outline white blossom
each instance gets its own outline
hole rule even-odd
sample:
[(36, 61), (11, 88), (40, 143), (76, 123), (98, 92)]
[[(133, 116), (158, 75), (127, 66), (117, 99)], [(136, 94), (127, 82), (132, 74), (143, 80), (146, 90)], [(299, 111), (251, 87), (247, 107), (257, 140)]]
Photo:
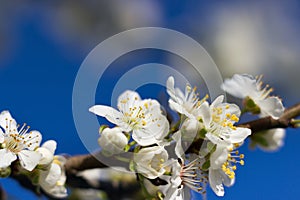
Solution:
[(259, 108), (260, 113), (262, 117), (269, 116), (275, 119), (277, 119), (281, 116), (284, 111), (283, 105), (281, 101), (278, 97), (268, 95), (274, 90), (271, 87), (269, 90), (267, 85), (264, 89), (262, 86), (263, 84), (261, 80), (262, 76), (255, 78), (250, 75), (244, 74), (236, 74), (230, 79), (226, 79), (222, 85), (221, 88), (225, 91), (234, 96), (243, 99), (249, 97)]
[(4, 168), (10, 166), (12, 162), (19, 158), (21, 166), (28, 171), (32, 171), (36, 167), (41, 157), (41, 153), (34, 151), (40, 144), (42, 136), (41, 136), (40, 132), (36, 131), (32, 131), (28, 132), (30, 127), (25, 124), (19, 128), (19, 127), (8, 111), (3, 111), (0, 115), (0, 125), (2, 129), (3, 127), (4, 132), (0, 128), (0, 141), (2, 148), (0, 151), (0, 168)]
[(234, 104), (223, 103), (224, 96), (222, 95), (215, 99), (215, 100), (210, 106), (210, 111), (206, 111), (212, 113), (206, 116), (211, 116), (210, 121), (206, 126), (206, 132), (207, 130), (206, 138), (210, 140), (213, 144), (227, 144), (227, 146), (237, 143), (241, 143), (251, 134), (251, 130), (247, 128), (242, 128), (234, 126), (234, 122), (235, 123), (239, 121), (240, 111), (239, 107)]
[(149, 147), (141, 149), (138, 153), (135, 153), (133, 159), (136, 165), (136, 169), (138, 173), (140, 173), (144, 176), (151, 179), (154, 179), (164, 174), (166, 165), (166, 163), (168, 160), (168, 153), (164, 148), (163, 146), (152, 146), (154, 147)]
[(95, 114), (106, 118), (110, 122), (115, 124), (120, 127), (123, 131), (128, 132), (132, 131), (132, 137), (138, 144), (142, 146), (146, 146), (154, 144), (160, 144), (168, 133), (169, 128), (169, 124), (167, 118), (163, 115), (161, 110), (160, 105), (156, 100), (149, 99), (145, 100), (141, 100), (140, 96), (136, 92), (132, 91), (126, 91), (118, 97), (118, 107), (119, 111), (111, 107), (103, 105), (96, 105), (90, 108), (89, 111)]
[(67, 195), (67, 191), (65, 187), (66, 177), (64, 166), (66, 162), (66, 159), (62, 156), (54, 156), (53, 162), (44, 170), (40, 170), (39, 178), (38, 182), (42, 189), (49, 195), (56, 198), (65, 198)]
[(102, 132), (100, 137), (98, 140), (98, 142), (104, 153), (109, 156), (109, 155), (118, 154), (124, 152), (124, 149), (128, 142), (128, 140), (126, 136), (122, 133), (122, 129), (118, 127), (113, 127), (115, 128), (105, 128)]
[(186, 88), (185, 89), (185, 93), (182, 92), (179, 88), (175, 88), (174, 85), (174, 77), (170, 76), (168, 79), (166, 84), (167, 88), (167, 92), (170, 96), (169, 103), (169, 105), (171, 109), (190, 118), (194, 118), (193, 112), (194, 113), (196, 109), (198, 109), (201, 104), (209, 97), (207, 96), (205, 97), (201, 100), (199, 100), (198, 95), (196, 92), (196, 88), (192, 89), (190, 85), (187, 84)]

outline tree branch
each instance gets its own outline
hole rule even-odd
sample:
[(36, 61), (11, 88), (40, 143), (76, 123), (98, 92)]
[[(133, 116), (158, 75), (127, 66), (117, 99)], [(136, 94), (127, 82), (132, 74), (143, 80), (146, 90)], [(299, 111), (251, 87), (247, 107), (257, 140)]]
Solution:
[(291, 120), (299, 116), (300, 114), (300, 103), (286, 109), (283, 115), (278, 119), (274, 119), (271, 117), (267, 117), (248, 122), (238, 125), (239, 127), (243, 127), (251, 129), (252, 133), (252, 134), (263, 131), (275, 128), (284, 128), (293, 127), (292, 123), (291, 125)]

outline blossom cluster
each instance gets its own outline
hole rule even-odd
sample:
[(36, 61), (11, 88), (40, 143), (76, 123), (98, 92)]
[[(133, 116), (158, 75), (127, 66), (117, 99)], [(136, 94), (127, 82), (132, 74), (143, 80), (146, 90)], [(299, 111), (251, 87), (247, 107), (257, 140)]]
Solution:
[[(178, 114), (179, 118), (177, 122), (169, 121), (159, 102), (153, 99), (142, 99), (137, 92), (128, 90), (121, 94), (118, 99), (117, 109), (104, 105), (96, 105), (90, 108), (91, 112), (106, 119), (115, 126), (111, 127), (105, 125), (100, 128), (100, 137), (98, 141), (104, 155), (109, 156), (120, 156), (126, 152), (133, 152), (129, 165), (131, 170), (138, 174), (140, 180), (154, 180), (158, 179), (163, 180), (168, 184), (157, 187), (156, 194), (149, 194), (151, 198), (164, 199), (188, 199), (190, 189), (205, 195), (207, 186), (211, 188), (217, 196), (224, 196), (224, 185), (228, 187), (235, 183), (236, 171), (239, 165), (245, 165), (244, 154), (240, 153), (238, 149), (251, 134), (251, 130), (237, 125), (242, 114), (249, 112), (256, 114), (260, 117), (270, 116), (277, 120), (285, 110), (279, 97), (269, 96), (272, 89), (262, 88), (261, 77), (255, 78), (249, 75), (235, 75), (230, 79), (226, 79), (221, 88), (228, 93), (243, 100), (243, 106), (242, 110), (235, 104), (224, 102), (224, 96), (220, 95), (209, 104), (208, 97), (200, 98), (195, 88), (187, 84), (184, 92), (175, 86), (175, 81), (173, 77), (169, 77), (165, 84), (169, 98), (169, 107)], [(251, 137), (254, 143), (267, 150), (275, 150), (281, 146), (284, 132), (275, 129), (256, 137)]]
[(0, 113), (0, 171), (1, 177), (6, 177), (10, 175), (10, 173), (18, 173), (27, 176), (35, 186), (42, 188), (44, 192), (53, 197), (58, 198), (63, 198), (67, 196), (67, 192), (65, 186), (66, 177), (65, 172), (64, 165), (66, 161), (63, 156), (55, 155), (54, 154), (57, 144), (54, 140), (48, 140), (41, 145), (42, 136), (40, 132), (35, 130), (29, 131), (30, 127), (25, 124), (19, 126), (8, 110)]

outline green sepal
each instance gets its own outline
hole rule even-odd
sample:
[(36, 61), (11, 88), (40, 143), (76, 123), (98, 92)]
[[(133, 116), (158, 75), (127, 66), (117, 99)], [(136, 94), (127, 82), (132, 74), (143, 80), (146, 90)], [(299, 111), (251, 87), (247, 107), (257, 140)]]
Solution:
[(101, 134), (102, 133), (104, 129), (110, 127), (107, 125), (101, 125), (99, 129), (99, 133)]
[(202, 170), (207, 171), (209, 169), (210, 165), (210, 160), (206, 160), (202, 166)]
[(129, 170), (133, 172), (135, 172), (135, 164), (133, 160), (132, 159), (129, 163)]
[(261, 134), (265, 134), (261, 132), (261, 133), (256, 134), (251, 137), (251, 140), (256, 143), (264, 147), (268, 147), (269, 145), (267, 139), (262, 136)]
[(203, 129), (199, 130), (198, 135), (201, 139), (205, 139), (205, 134), (206, 136), (207, 130), (205, 128), (201, 128)]

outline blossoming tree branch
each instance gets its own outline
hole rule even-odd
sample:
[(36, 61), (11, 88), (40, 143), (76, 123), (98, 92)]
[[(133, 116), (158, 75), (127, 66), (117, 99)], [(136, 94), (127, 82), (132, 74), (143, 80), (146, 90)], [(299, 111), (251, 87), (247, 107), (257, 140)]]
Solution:
[[(246, 138), (250, 138), (252, 147), (257, 146), (267, 151), (274, 151), (282, 146), (285, 135), (285, 128), (291, 127), (296, 128), (300, 126), (300, 122), (297, 118), (300, 114), (300, 103), (285, 109), (280, 98), (270, 95), (273, 89), (263, 85), (262, 76), (256, 77), (236, 74), (230, 79), (226, 79), (220, 87), (226, 92), (244, 101), (242, 107), (224, 101), (224, 95), (210, 101), (207, 95), (201, 99), (195, 88), (187, 84), (184, 92), (176, 87), (174, 78), (170, 76), (166, 82), (166, 87), (169, 98), (169, 107), (174, 113), (171, 121), (157, 99), (142, 99), (137, 92), (128, 90), (119, 95), (117, 109), (104, 105), (94, 105), (88, 111), (107, 119), (109, 125), (102, 125), (99, 130), (100, 135), (98, 142), (101, 150), (94, 154), (71, 156), (55, 155), (56, 144), (55, 140), (45, 141), (41, 146), (42, 134), (37, 131), (30, 131), (30, 127), (25, 124), (19, 125), (7, 110), (0, 113), (0, 141), (1, 145), (0, 154), (0, 171), (1, 177), (12, 177), (34, 192), (56, 198), (65, 198), (68, 194), (67, 187), (74, 188), (79, 187), (102, 189), (113, 189), (113, 185), (92, 184), (82, 173), (94, 169), (111, 167), (100, 160), (104, 158), (117, 160), (122, 163), (122, 169), (133, 174), (143, 191), (144, 199), (156, 199), (177, 200), (190, 198), (190, 190), (196, 191), (206, 198), (206, 189), (211, 188), (217, 196), (224, 196), (225, 192), (224, 186), (228, 187), (233, 185), (237, 176), (237, 169), (245, 164), (245, 155), (237, 149), (243, 145)], [(258, 116), (256, 120), (240, 124), (238, 122), (245, 112)]]

